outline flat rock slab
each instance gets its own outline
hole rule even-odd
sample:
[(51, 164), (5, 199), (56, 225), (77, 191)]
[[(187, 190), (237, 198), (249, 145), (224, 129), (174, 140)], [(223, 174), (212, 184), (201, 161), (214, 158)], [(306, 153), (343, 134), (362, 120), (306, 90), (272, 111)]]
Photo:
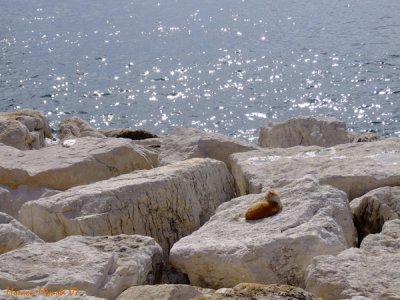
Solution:
[(291, 286), (287, 285), (277, 285), (275, 284), (267, 285), (252, 283), (241, 283), (232, 288), (223, 288), (218, 290), (211, 294), (196, 297), (194, 300), (223, 300), (227, 299), (232, 300), (265, 299), (272, 300), (289, 300), (287, 299), (296, 300), (318, 300), (315, 296), (308, 292), (298, 287)]
[(389, 220), (400, 218), (400, 187), (383, 187), (371, 191), (364, 195), (351, 201), (350, 205), (359, 236), (359, 242), (367, 235), (381, 232), (384, 223)]
[(232, 172), (235, 178), (238, 192), (242, 195), (249, 193), (259, 193), (268, 189), (282, 187), (297, 179), (309, 174), (316, 176), (322, 184), (328, 184), (336, 187), (346, 192), (350, 200), (361, 196), (371, 190), (384, 186), (393, 186), (400, 185), (400, 138), (391, 138), (375, 142), (337, 145), (331, 148), (323, 148), (315, 146), (305, 147), (296, 147), (284, 149), (267, 149), (260, 151), (253, 151), (233, 154), (231, 158)]
[(46, 241), (57, 241), (68, 235), (114, 235), (122, 233), (129, 234), (140, 234), (154, 237), (164, 250), (168, 253), (171, 246), (180, 238), (199, 228), (215, 211), (220, 204), (231, 199), (234, 194), (233, 180), (224, 163), (210, 159), (191, 159), (155, 169), (127, 174), (89, 185), (75, 188), (53, 196), (26, 203), (20, 210), (20, 221)]
[(32, 232), (12, 217), (4, 213), (0, 213), (0, 254), (16, 249), (28, 244), (35, 243), (43, 243), (43, 241)]
[(273, 283), (288, 284), (296, 286), (304, 286), (304, 271), (314, 257), (323, 254), (336, 254), (355, 244), (356, 234), (348, 202), (345, 193), (329, 186), (320, 186), (315, 178), (308, 177), (277, 190), (283, 205), (282, 211), (270, 217), (254, 221), (245, 221), (244, 214), (247, 208), (253, 203), (262, 199), (264, 194), (242, 196), (219, 206), (214, 216), (198, 230), (174, 244), (170, 253), (170, 260), (173, 265), (182, 272), (188, 274), (190, 281), (193, 285), (213, 288), (230, 287), (242, 282)]
[(120, 235), (111, 237), (90, 237), (74, 236), (55, 243), (32, 244), (0, 256), (0, 289), (29, 290), (47, 289), (49, 291), (54, 291), (68, 289), (72, 287), (89, 295), (109, 299), (114, 299), (125, 289), (135, 285), (154, 284), (159, 274), (162, 261), (162, 251), (160, 247), (151, 237)]
[(25, 151), (21, 151), (5, 145), (0, 145), (0, 184), (5, 185), (14, 189), (21, 185), (25, 185), (39, 187), (45, 187), (58, 190), (65, 190), (74, 186), (88, 184), (97, 181), (102, 180), (140, 169), (149, 169), (155, 166), (156, 154), (153, 152), (126, 139), (85, 137), (77, 139), (68, 140), (61, 144), (48, 147), (39, 150)]
[(306, 280), (306, 289), (319, 297), (327, 300), (346, 299), (400, 299), (400, 220), (392, 220), (385, 223), (381, 233), (368, 235), (361, 244), (360, 249), (352, 248), (344, 251), (336, 256), (326, 255), (316, 257), (307, 269)]
[(213, 133), (209, 133), (199, 129), (189, 128), (178, 128), (173, 130), (170, 134), (162, 138), (159, 160), (160, 160), (160, 165), (166, 165), (174, 162), (192, 158), (211, 158), (225, 162), (230, 169), (229, 156), (233, 153), (248, 151), (259, 149), (257, 145), (248, 142), (230, 138), (220, 134)]
[(163, 284), (159, 285), (155, 285), (135, 286), (128, 289), (121, 294), (116, 300), (130, 300), (134, 299), (147, 300), (190, 300), (198, 296), (212, 292), (213, 290), (188, 285), (180, 284)]

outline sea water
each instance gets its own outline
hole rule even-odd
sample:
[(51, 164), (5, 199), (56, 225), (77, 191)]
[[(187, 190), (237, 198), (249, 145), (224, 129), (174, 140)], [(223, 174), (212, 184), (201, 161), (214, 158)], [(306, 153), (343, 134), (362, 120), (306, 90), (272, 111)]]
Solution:
[(93, 127), (102, 128), (128, 127), (145, 129), (162, 134), (177, 126), (194, 127), (252, 140), (257, 137), (259, 128), (265, 121), (280, 122), (297, 115), (312, 116), (331, 116), (345, 121), (350, 129), (357, 131), (375, 131), (383, 134), (400, 136), (400, 0), (285, 0), (218, 0), (111, 1), (53, 0), (0, 0), (0, 111), (10, 111), (23, 108), (43, 109), (55, 129), (61, 119), (74, 115), (89, 121)]

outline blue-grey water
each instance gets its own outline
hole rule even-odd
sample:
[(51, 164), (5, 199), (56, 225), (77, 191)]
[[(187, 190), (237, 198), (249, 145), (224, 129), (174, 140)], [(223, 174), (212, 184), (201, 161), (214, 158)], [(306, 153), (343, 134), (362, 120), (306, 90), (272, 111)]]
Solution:
[(54, 128), (65, 116), (76, 115), (87, 120), (95, 127), (137, 127), (160, 133), (167, 132), (174, 126), (198, 127), (234, 136), (252, 139), (257, 136), (260, 125), (266, 121), (282, 121), (297, 115), (333, 116), (347, 122), (349, 128), (358, 131), (375, 131), (385, 134), (400, 135), (400, 0), (218, 0), (158, 0), (122, 1), (90, 0), (0, 0), (0, 112), (24, 108), (43, 109)]

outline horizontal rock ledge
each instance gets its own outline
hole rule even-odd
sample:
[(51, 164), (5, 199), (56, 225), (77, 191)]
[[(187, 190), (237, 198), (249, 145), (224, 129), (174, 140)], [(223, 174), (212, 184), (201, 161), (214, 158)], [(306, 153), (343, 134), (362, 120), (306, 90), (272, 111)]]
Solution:
[(400, 185), (400, 138), (390, 138), (379, 141), (365, 143), (343, 144), (328, 148), (323, 148), (315, 146), (305, 147), (300, 146), (284, 149), (267, 149), (259, 151), (252, 151), (234, 154), (230, 156), (232, 170), (235, 180), (237, 191), (240, 195), (251, 193), (259, 193), (270, 188), (282, 187), (294, 181), (307, 175), (313, 175), (323, 184), (331, 185), (346, 192), (350, 200), (361, 196), (369, 191), (379, 187)]
[(46, 241), (57, 241), (69, 235), (115, 235), (123, 233), (128, 234), (140, 234), (154, 237), (168, 255), (170, 247), (179, 239), (197, 229), (214, 214), (216, 208), (222, 203), (231, 199), (234, 194), (233, 180), (224, 163), (210, 159), (191, 159), (155, 169), (130, 173), (88, 185), (74, 188), (56, 195), (29, 202), (22, 206), (20, 213), (20, 221)]
[(85, 137), (71, 140), (69, 143), (50, 146), (39, 150), (23, 151), (4, 145), (0, 145), (0, 183), (14, 189), (21, 185), (25, 185), (37, 187), (45, 187), (60, 190), (65, 190), (74, 186), (87, 184), (140, 169), (150, 169), (157, 165), (157, 154), (126, 139)]

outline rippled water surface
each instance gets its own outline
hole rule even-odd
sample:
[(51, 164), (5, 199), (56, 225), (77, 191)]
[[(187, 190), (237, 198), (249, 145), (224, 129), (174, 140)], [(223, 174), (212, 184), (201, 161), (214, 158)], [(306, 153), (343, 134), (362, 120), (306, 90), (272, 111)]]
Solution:
[(231, 135), (251, 139), (258, 135), (258, 129), (264, 121), (282, 121), (297, 115), (334, 116), (346, 122), (354, 130), (370, 130), (400, 136), (400, 1), (344, 0), (294, 0), (290, 1), (226, 0), (213, 1), (175, 0), (108, 1), (0, 0), (0, 111), (29, 107), (44, 110), (54, 125), (66, 115), (77, 115), (89, 121), (96, 127), (139, 127), (159, 133), (166, 132), (174, 126), (198, 127)]

